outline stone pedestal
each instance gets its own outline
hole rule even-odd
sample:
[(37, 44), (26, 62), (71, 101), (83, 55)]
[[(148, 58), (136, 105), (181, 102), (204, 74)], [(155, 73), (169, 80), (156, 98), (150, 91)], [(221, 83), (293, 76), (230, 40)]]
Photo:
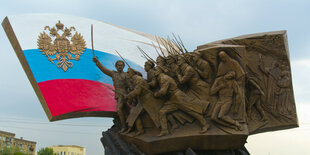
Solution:
[[(105, 155), (123, 155), (133, 154), (131, 155), (147, 154), (172, 155), (170, 154), (183, 155), (201, 155), (205, 154), (216, 155), (250, 155), (244, 146), (247, 138), (247, 128), (238, 134), (232, 135), (220, 129), (215, 126), (211, 126), (209, 130), (204, 134), (199, 134), (199, 127), (196, 123), (192, 124), (186, 125), (179, 129), (174, 130), (173, 134), (161, 137), (153, 136), (160, 132), (159, 130), (153, 129), (145, 129), (147, 130), (145, 134), (138, 136), (134, 136), (133, 137), (134, 133), (125, 134), (121, 133), (120, 135), (117, 121), (113, 121), (117, 124), (111, 128), (107, 131), (103, 131), (101, 141), (105, 149)], [(185, 137), (184, 135), (184, 131), (186, 131)], [(247, 127), (243, 125), (245, 128)]]

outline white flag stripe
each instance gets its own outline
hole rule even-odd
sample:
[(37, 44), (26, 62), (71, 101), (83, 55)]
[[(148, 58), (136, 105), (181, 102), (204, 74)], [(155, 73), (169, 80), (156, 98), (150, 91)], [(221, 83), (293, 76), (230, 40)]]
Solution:
[[(87, 48), (91, 48), (91, 24), (93, 24), (94, 30), (94, 46), (95, 50), (97, 50), (108, 53), (113, 54), (118, 56), (115, 51), (116, 50), (125, 58), (131, 60), (139, 65), (143, 66), (145, 59), (140, 56), (141, 54), (136, 46), (139, 46), (148, 53), (151, 57), (156, 58), (157, 54), (155, 50), (151, 44), (155, 41), (146, 36), (153, 36), (148, 34), (140, 35), (144, 33), (140, 32), (135, 33), (135, 31), (123, 28), (95, 20), (79, 17), (67, 15), (59, 14), (24, 14), (22, 15), (16, 15), (8, 16), (10, 22), (20, 44), (23, 50), (32, 49), (37, 49), (37, 40), (40, 33), (44, 31), (44, 26), (54, 27), (57, 22), (59, 21), (64, 24), (64, 27), (75, 27), (77, 32), (81, 33), (84, 38), (86, 42)], [(45, 32), (49, 32), (47, 29)]]

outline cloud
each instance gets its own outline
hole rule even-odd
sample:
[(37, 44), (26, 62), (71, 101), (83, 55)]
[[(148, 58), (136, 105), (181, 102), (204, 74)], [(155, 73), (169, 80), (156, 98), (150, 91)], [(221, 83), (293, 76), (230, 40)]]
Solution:
[(310, 82), (306, 82), (309, 81), (310, 77), (309, 70), (310, 72), (310, 59), (304, 58), (306, 59), (299, 59), (291, 61), (291, 65), (293, 84), (295, 97), (295, 101), (298, 103), (306, 103), (310, 101)]

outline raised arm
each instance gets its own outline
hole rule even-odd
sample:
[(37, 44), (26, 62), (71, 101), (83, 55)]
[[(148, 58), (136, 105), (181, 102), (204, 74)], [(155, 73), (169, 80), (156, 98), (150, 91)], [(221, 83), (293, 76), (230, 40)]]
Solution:
[(95, 56), (93, 59), (93, 62), (95, 62), (98, 68), (105, 74), (111, 77), (112, 77), (113, 73), (114, 72), (110, 70), (103, 66), (100, 62)]

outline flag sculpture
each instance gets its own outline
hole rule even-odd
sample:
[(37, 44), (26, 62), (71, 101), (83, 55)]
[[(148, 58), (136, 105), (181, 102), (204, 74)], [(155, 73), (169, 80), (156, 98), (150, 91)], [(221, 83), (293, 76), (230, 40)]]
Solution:
[(28, 15), (19, 15), (6, 17), (2, 24), (5, 29), (17, 55), (48, 117), (52, 121), (69, 118), (89, 116), (106, 116), (110, 117), (115, 116), (116, 107), (116, 103), (114, 99), (113, 84), (112, 79), (102, 73), (92, 61), (93, 55), (91, 47), (91, 24), (93, 24), (95, 34), (93, 38), (95, 41), (95, 48), (94, 55), (106, 66), (111, 69), (114, 69), (114, 63), (121, 58), (117, 55), (116, 50), (122, 53), (130, 65), (143, 73), (144, 58), (140, 57), (140, 53), (136, 46), (152, 51), (149, 53), (154, 57), (157, 55), (151, 43), (155, 41), (154, 36), (98, 21), (72, 16), (52, 14), (30, 14)]

